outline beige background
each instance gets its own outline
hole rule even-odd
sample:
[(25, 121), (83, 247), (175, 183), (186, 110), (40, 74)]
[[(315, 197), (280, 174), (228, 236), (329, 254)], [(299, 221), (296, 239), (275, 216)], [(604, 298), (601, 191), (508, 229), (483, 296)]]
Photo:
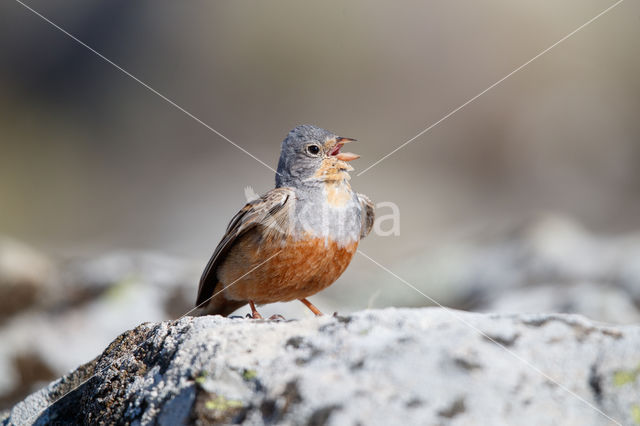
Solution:
[[(580, 0), (523, 2), (502, 1), (358, 2), (150, 2), (32, 1), (28, 4), (275, 168), (281, 139), (295, 124), (313, 123), (361, 141), (352, 149), (363, 156), (355, 165), (360, 171), (600, 12), (614, 2)], [(0, 143), (0, 231), (54, 254), (98, 253), (123, 248), (161, 251), (205, 261), (217, 243), (229, 218), (243, 205), (245, 185), (263, 193), (273, 186), (273, 173), (13, 1), (0, 5)], [(628, 0), (402, 150), (351, 183), (376, 201), (394, 201), (401, 209), (401, 236), (367, 239), (361, 249), (388, 265), (451, 239), (458, 239), (545, 211), (565, 213), (598, 231), (623, 233), (640, 226), (640, 122), (637, 117), (640, 105), (640, 4)], [(357, 259), (350, 275), (369, 265)]]

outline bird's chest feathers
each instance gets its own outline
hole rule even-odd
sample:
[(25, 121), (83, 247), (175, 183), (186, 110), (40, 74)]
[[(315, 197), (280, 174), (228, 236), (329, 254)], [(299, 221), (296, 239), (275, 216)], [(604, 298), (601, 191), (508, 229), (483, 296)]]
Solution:
[(315, 191), (309, 192), (305, 198), (300, 200), (296, 204), (296, 235), (302, 238), (310, 235), (324, 239), (335, 241), (338, 245), (343, 246), (359, 240), (360, 220), (360, 213), (359, 206), (355, 200), (355, 196), (347, 180), (324, 181), (316, 187)]
[(328, 206), (335, 208), (340, 208), (344, 207), (353, 200), (353, 193), (347, 180), (341, 180), (339, 181), (327, 181), (324, 185), (324, 195)]

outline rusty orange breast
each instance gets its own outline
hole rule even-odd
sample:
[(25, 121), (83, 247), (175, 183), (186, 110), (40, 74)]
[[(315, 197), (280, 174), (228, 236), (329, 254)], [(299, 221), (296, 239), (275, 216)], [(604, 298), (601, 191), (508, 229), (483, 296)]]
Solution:
[[(252, 300), (258, 304), (292, 300), (311, 296), (332, 284), (344, 271), (349, 264), (357, 248), (358, 241), (345, 245), (340, 245), (329, 239), (310, 237), (294, 240), (290, 238), (281, 243), (261, 241), (257, 232), (244, 235), (241, 239), (230, 251), (218, 270), (218, 276), (225, 289), (225, 297), (234, 300)], [(255, 268), (271, 256), (275, 256), (262, 265)], [(253, 268), (257, 269), (247, 274)]]

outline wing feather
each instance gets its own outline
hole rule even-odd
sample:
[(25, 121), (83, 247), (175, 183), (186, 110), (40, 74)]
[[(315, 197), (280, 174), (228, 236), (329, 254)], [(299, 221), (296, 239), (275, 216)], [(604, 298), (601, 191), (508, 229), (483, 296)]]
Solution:
[(360, 239), (365, 238), (370, 232), (374, 224), (375, 216), (374, 206), (372, 202), (366, 195), (359, 193), (356, 194), (361, 205), (361, 213), (362, 217)]
[(225, 234), (212, 255), (201, 277), (200, 281), (196, 306), (203, 303), (214, 294), (218, 281), (215, 270), (224, 259), (226, 254), (233, 246), (239, 237), (254, 227), (259, 226), (266, 228), (266, 235), (270, 237), (283, 233), (288, 223), (289, 214), (295, 202), (295, 194), (292, 188), (274, 188), (258, 199), (248, 203), (231, 219)]

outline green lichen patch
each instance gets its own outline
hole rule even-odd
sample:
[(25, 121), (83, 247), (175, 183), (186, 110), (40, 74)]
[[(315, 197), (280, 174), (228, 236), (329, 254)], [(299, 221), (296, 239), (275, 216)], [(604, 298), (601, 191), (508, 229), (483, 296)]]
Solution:
[(623, 386), (635, 382), (640, 374), (640, 363), (635, 369), (629, 370), (620, 370), (615, 372), (613, 378), (613, 382), (615, 386)]
[(635, 424), (640, 425), (640, 405), (636, 404), (634, 404), (631, 408), (631, 417)]
[(129, 276), (117, 282), (106, 290), (105, 295), (106, 299), (112, 301), (116, 302), (125, 299), (127, 295), (135, 285), (137, 285), (141, 280), (137, 277), (133, 276)]
[(201, 385), (206, 381), (207, 375), (208, 375), (206, 371), (201, 371), (198, 376), (194, 379), (196, 384)]
[(235, 410), (239, 408), (244, 407), (242, 401), (238, 400), (228, 399), (223, 396), (217, 396), (212, 399), (207, 400), (205, 403), (205, 407), (209, 410), (213, 410), (217, 411), (224, 412), (231, 410)]
[(222, 395), (208, 392), (197, 386), (196, 389), (196, 399), (191, 414), (191, 423), (200, 424), (235, 424), (240, 423), (243, 416), (247, 409), (242, 401), (235, 399), (230, 399)]
[(242, 375), (243, 379), (249, 381), (254, 379), (257, 377), (257, 373), (255, 370), (249, 369), (245, 369)]

